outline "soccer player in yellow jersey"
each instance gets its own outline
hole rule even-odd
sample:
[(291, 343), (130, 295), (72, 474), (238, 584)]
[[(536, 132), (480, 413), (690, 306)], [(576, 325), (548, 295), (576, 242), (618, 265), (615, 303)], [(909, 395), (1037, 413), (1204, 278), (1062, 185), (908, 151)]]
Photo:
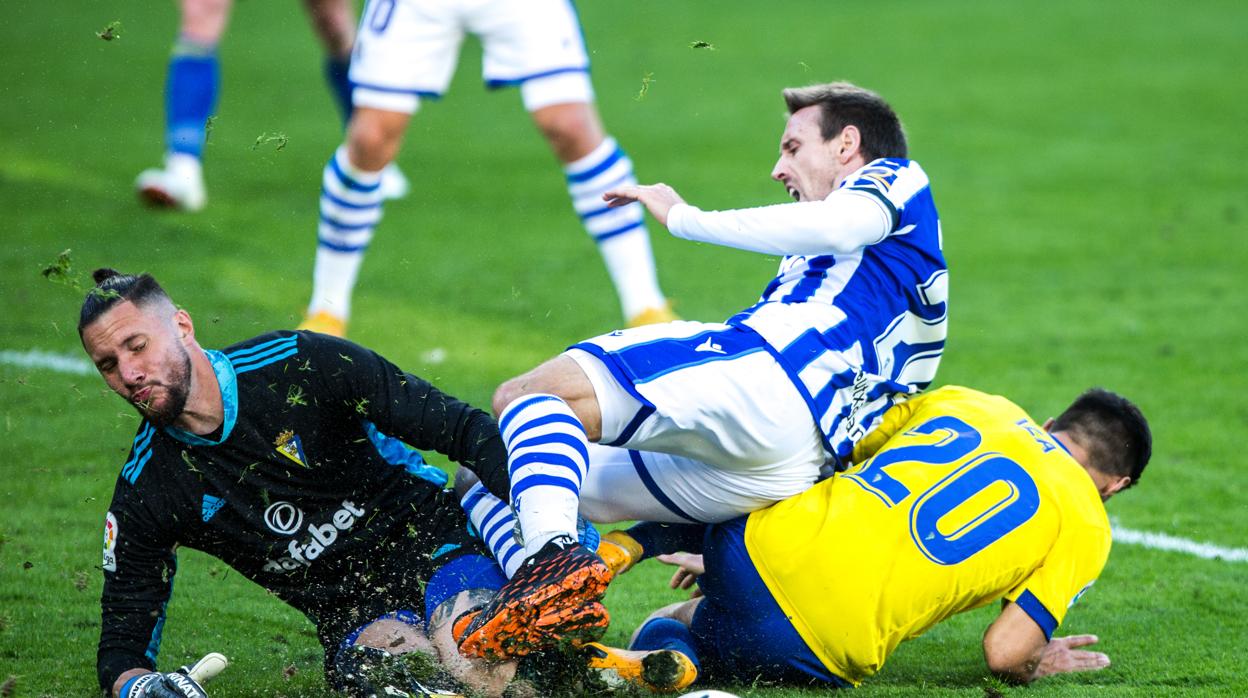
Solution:
[[(857, 444), (849, 470), (803, 493), (751, 515), (703, 529), (640, 524), (629, 532), (651, 554), (679, 549), (701, 554), (666, 559), (682, 565), (672, 583), (689, 582), (695, 574), (704, 596), (657, 611), (634, 635), (633, 650), (677, 649), (691, 658), (707, 679), (746, 682), (757, 678), (807, 684), (854, 686), (878, 671), (897, 645), (957, 613), (1004, 599), (1002, 611), (986, 632), (982, 645), (990, 671), (1021, 684), (1052, 674), (1104, 668), (1110, 663), (1106, 655), (1076, 648), (1097, 642), (1094, 636), (1052, 637), (1067, 610), (1098, 577), (1110, 552), (1111, 530), (1102, 501), (1137, 482), (1151, 454), (1151, 435), (1145, 418), (1131, 402), (1109, 391), (1093, 389), (1080, 396), (1060, 417), (1040, 425), (1007, 399), (960, 387), (945, 387), (891, 408), (882, 425)], [(645, 653), (620, 653), (620, 661), (644, 659)]]

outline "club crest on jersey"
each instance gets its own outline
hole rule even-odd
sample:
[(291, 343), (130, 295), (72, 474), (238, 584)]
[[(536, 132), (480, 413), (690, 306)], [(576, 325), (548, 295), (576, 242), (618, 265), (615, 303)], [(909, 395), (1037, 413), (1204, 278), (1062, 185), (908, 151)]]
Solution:
[(279, 434), (275, 442), (276, 451), (296, 463), (302, 467), (307, 467), (307, 463), (301, 443), (300, 437), (290, 430), (286, 430)]
[(118, 535), (118, 526), (116, 518), (111, 512), (106, 512), (106, 518), (104, 530), (103, 553), (102, 568), (107, 571), (116, 572), (117, 568), (115, 551)]

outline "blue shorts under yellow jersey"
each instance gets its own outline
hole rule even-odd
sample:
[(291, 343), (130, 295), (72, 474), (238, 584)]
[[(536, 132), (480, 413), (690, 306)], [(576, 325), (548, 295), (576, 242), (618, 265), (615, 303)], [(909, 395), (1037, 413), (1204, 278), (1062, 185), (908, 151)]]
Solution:
[(1004, 598), (1017, 603), (1050, 637), (1069, 606), (1097, 578), (1110, 552), (1111, 532), (1105, 509), (1091, 478), (1060, 444), (1009, 400), (965, 388), (947, 386), (891, 408), (882, 425), (857, 445), (849, 471), (748, 518), (745, 543), (758, 572), (803, 639), (831, 672), (856, 684), (878, 670), (899, 642), (919, 635), (946, 617)]

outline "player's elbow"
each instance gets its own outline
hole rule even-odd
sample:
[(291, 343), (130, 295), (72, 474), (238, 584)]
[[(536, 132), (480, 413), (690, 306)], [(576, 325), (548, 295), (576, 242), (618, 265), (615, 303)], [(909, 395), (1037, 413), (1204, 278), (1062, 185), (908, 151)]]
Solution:
[(989, 634), (984, 637), (983, 647), (984, 657), (990, 671), (999, 678), (1009, 683), (1016, 684), (1024, 684), (1031, 681), (1035, 673), (1037, 661), (1032, 655), (1018, 652), (1016, 647), (997, 641)]

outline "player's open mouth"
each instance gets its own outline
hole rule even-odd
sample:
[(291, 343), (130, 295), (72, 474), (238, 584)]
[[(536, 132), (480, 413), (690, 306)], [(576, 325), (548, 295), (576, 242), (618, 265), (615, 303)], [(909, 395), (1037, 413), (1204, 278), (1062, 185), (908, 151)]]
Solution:
[(790, 186), (786, 186), (786, 189), (789, 195), (796, 201), (800, 201), (801, 199), (800, 192), (794, 187)]
[(138, 404), (148, 402), (154, 386), (146, 386), (132, 394), (131, 402)]

